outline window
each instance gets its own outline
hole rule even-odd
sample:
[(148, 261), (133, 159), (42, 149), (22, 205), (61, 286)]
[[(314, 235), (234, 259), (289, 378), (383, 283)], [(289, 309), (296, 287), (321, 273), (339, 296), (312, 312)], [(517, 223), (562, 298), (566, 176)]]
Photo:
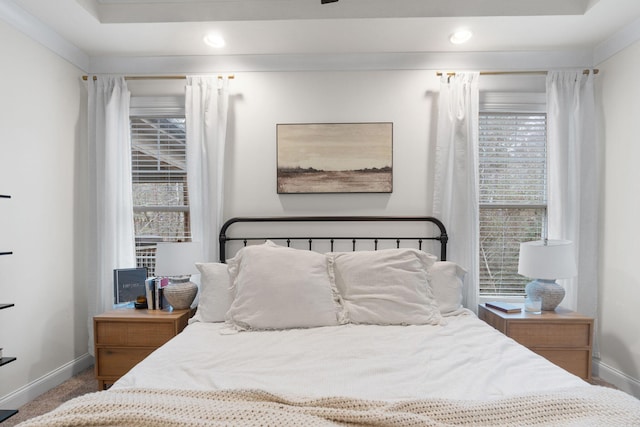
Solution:
[(531, 280), (517, 274), (520, 242), (540, 239), (545, 222), (547, 201), (546, 192), (547, 185), (546, 178), (547, 157), (546, 152), (546, 113), (497, 113), (481, 112), (479, 120), (479, 170), (480, 208), (480, 295), (493, 296), (515, 296), (524, 295), (524, 286)]
[(155, 246), (157, 242), (168, 241), (190, 241), (189, 206), (186, 164), (186, 136), (184, 115), (156, 116), (134, 115), (130, 116), (132, 155), (132, 175), (136, 255), (138, 267), (147, 267), (149, 276), (154, 275), (155, 259)]

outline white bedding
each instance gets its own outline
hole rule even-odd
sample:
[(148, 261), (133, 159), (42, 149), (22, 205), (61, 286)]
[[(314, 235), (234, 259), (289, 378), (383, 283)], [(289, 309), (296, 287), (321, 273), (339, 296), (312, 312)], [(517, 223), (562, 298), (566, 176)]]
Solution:
[(504, 397), (523, 393), (548, 391), (571, 387), (589, 386), (586, 382), (551, 363), (498, 332), (465, 310), (461, 315), (447, 317), (447, 325), (400, 326), (348, 325), (277, 331), (259, 331), (232, 333), (223, 323), (194, 323), (135, 367), (113, 385), (112, 390), (133, 388), (214, 390), (235, 389), (258, 389), (274, 393), (312, 397), (340, 396), (357, 398), (393, 400), (434, 397), (464, 399), (480, 399)]

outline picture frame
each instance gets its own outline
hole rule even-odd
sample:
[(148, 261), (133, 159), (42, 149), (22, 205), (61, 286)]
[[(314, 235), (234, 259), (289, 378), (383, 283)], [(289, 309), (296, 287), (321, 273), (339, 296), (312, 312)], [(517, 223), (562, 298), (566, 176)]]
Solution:
[(135, 302), (138, 296), (146, 296), (146, 289), (145, 280), (146, 282), (148, 272), (146, 267), (140, 268), (114, 269), (114, 301), (115, 305), (124, 303)]
[(393, 189), (393, 122), (364, 122), (360, 123), (324, 123), (276, 124), (277, 154), (277, 194), (328, 193), (391, 193)]

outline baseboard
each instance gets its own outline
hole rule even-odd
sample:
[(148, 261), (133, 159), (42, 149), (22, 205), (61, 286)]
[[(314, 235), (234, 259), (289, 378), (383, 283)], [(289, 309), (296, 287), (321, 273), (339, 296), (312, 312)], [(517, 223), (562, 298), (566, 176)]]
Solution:
[(632, 377), (602, 362), (603, 361), (594, 360), (593, 367), (593, 375), (598, 377), (607, 382), (613, 385), (617, 388), (630, 394), (640, 399), (640, 380)]
[(29, 402), (44, 393), (66, 381), (76, 374), (93, 365), (94, 361), (94, 357), (87, 353), (52, 371), (11, 393), (0, 400), (0, 408), (18, 408)]

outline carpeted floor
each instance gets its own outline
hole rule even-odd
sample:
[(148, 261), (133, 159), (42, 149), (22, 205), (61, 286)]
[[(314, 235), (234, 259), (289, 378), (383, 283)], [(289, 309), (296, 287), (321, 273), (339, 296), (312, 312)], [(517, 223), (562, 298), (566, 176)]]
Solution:
[(55, 408), (65, 401), (84, 394), (98, 391), (98, 385), (94, 373), (94, 367), (91, 366), (58, 386), (46, 392), (30, 402), (19, 408), (19, 413), (0, 424), (4, 427), (14, 426), (23, 421), (45, 413)]

